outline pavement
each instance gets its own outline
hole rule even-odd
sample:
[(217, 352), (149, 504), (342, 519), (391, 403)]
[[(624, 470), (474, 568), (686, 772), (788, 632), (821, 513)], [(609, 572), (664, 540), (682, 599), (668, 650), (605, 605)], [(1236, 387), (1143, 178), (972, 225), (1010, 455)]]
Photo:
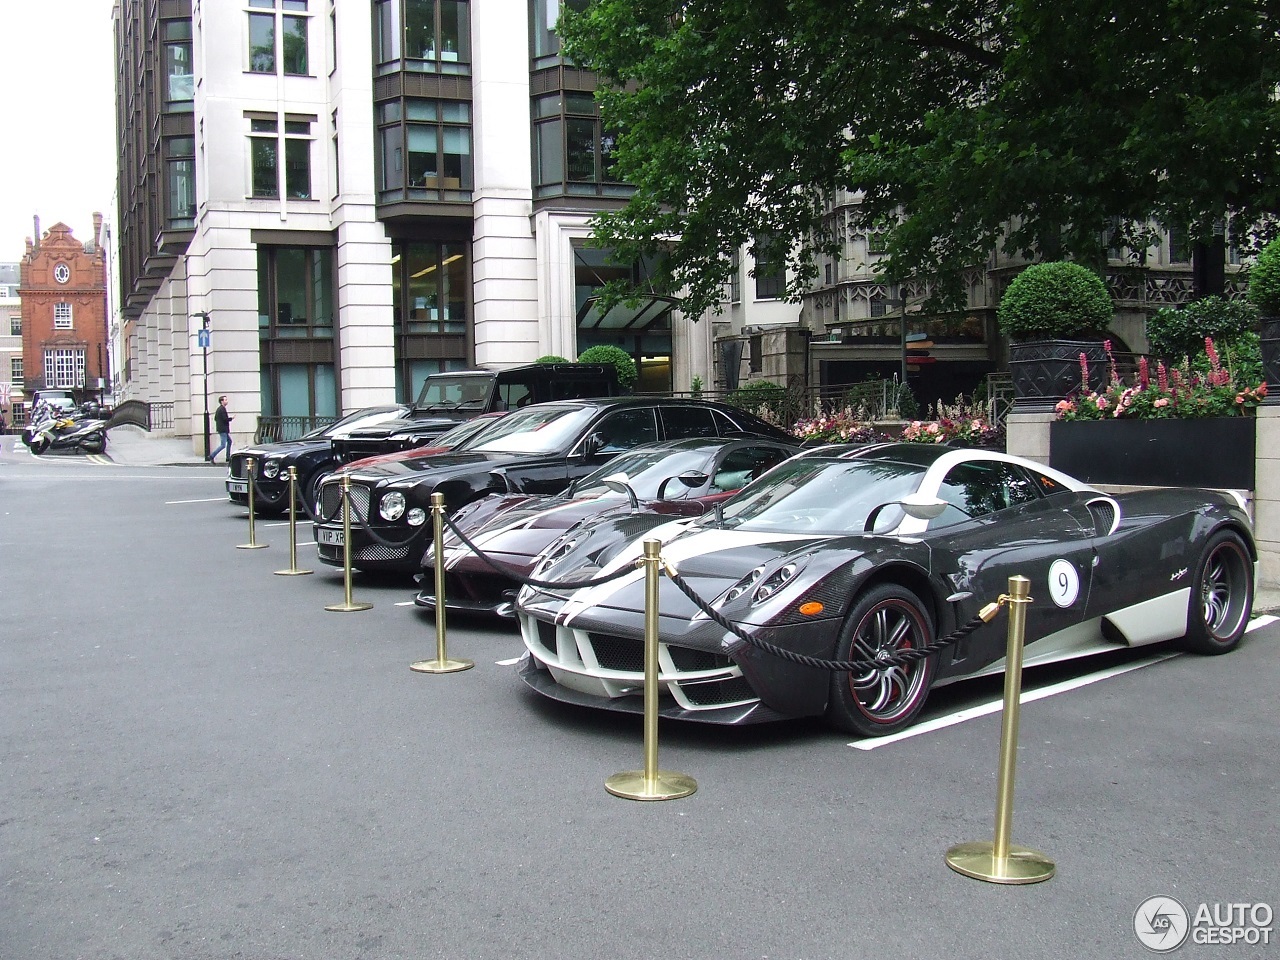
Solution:
[(199, 438), (158, 435), (152, 434), (134, 425), (121, 425), (109, 429), (106, 458), (117, 464), (128, 466), (208, 466), (196, 446), (202, 444)]

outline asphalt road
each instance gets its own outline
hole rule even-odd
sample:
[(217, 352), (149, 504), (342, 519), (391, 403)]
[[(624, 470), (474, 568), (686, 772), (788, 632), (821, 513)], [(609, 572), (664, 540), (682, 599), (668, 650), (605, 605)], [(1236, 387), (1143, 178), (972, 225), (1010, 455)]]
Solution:
[[(220, 468), (126, 467), (71, 458), (34, 460), (8, 439), (0, 463), (0, 549), (4, 558), (0, 675), (0, 956), (3, 960), (459, 958), (1114, 958), (1151, 956), (1133, 934), (1134, 912), (1147, 897), (1169, 894), (1185, 904), (1279, 902), (1276, 763), (1280, 753), (1280, 624), (1261, 626), (1230, 657), (1175, 657), (1028, 704), (1023, 708), (1013, 838), (1054, 858), (1058, 876), (1034, 887), (993, 886), (952, 873), (942, 856), (955, 842), (991, 839), (1000, 715), (994, 713), (865, 751), (814, 722), (733, 730), (663, 725), (660, 766), (698, 779), (693, 797), (655, 804), (617, 799), (602, 788), (608, 775), (642, 766), (641, 722), (547, 703), (525, 690), (506, 661), (522, 650), (512, 628), (450, 620), (449, 654), (476, 660), (475, 670), (439, 677), (410, 672), (409, 662), (435, 657), (433, 625), (409, 605), (412, 584), (356, 577), (355, 597), (376, 604), (363, 614), (325, 611), (343, 598), (341, 577), (298, 548), (309, 577), (273, 577), (288, 562), (287, 528), (258, 523), (263, 550), (248, 551), (246, 515), (223, 499)], [(998, 697), (998, 682), (940, 691), (929, 714), (936, 717)], [(1186, 944), (1178, 955), (1233, 958), (1276, 955), (1276, 947)], [(1093, 672), (1084, 666), (1028, 677), (1038, 687)]]

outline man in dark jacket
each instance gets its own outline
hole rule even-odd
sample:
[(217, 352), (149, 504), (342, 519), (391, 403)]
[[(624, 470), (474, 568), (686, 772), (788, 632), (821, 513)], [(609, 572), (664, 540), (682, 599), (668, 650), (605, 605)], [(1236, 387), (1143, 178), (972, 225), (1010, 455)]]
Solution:
[(219, 397), (219, 404), (214, 414), (215, 428), (220, 440), (219, 445), (209, 456), (209, 462), (216, 462), (217, 455), (225, 449), (226, 453), (226, 462), (229, 463), (232, 444), (229, 424), (232, 419), (227, 410), (228, 397), (224, 395)]

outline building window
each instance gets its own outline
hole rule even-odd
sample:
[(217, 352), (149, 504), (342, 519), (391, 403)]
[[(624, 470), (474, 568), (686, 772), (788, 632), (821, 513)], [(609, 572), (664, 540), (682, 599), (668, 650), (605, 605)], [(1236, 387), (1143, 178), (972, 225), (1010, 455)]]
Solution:
[(406, 401), (412, 401), (422, 380), (428, 373), (465, 367), (468, 351), (470, 272), (467, 242), (459, 240), (432, 242), (397, 241), (393, 258), (392, 297), (396, 328), (396, 395)]
[(192, 58), (191, 21), (183, 20), (163, 20), (166, 108), (170, 112), (191, 112), (194, 96), (194, 78)]
[(732, 266), (729, 281), (729, 299), (731, 303), (740, 303), (741, 299), (741, 254), (739, 249), (735, 249), (732, 256)]
[(534, 68), (558, 65), (561, 61), (560, 54), (561, 43), (555, 28), (563, 7), (580, 12), (587, 7), (589, 0), (530, 0), (530, 21), (532, 29), (532, 49)]
[[(248, 7), (270, 9), (270, 13), (249, 12), (248, 19), (249, 72), (275, 74), (278, 62), (282, 72), (287, 75), (309, 75), (308, 38), (308, 17), (296, 15), (307, 11), (307, 0), (249, 0)], [(278, 58), (276, 42), (277, 33), (281, 40)]]
[(614, 174), (616, 136), (604, 127), (593, 96), (589, 93), (565, 91), (535, 99), (533, 109), (536, 186), (537, 196), (569, 195), (629, 195), (633, 190), (618, 181)]
[(259, 329), (261, 338), (329, 338), (333, 337), (334, 293), (333, 253), (329, 247), (260, 247), (258, 251), (258, 279)]
[(375, 53), (379, 74), (401, 70), (449, 74), (469, 74), (471, 61), (469, 3), (465, 0), (378, 0), (375, 4)]
[(753, 273), (755, 280), (755, 300), (774, 300), (781, 299), (785, 291), (785, 264), (778, 251), (769, 249), (772, 238), (757, 237), (753, 246), (753, 252), (755, 256), (755, 268)]
[[(275, 198), (280, 196), (280, 150), (278, 121), (274, 118), (250, 117), (250, 195), (255, 198)], [(286, 119), (284, 133), (284, 195), (289, 199), (311, 199), (311, 125), (314, 119)]]
[(54, 329), (68, 330), (73, 328), (72, 304), (65, 302), (58, 302), (54, 304)]
[(83, 388), (85, 384), (85, 349), (51, 349), (44, 352), (44, 386), (51, 387)]
[(20, 385), (24, 383), (24, 370), (23, 365), (24, 361), (23, 357), (17, 356), (10, 357), (10, 365), (11, 369), (10, 378), (14, 385)]
[(471, 105), (465, 101), (409, 100), (379, 104), (379, 199), (385, 203), (403, 200), (469, 200), (473, 184), (471, 134)]
[(166, 159), (167, 223), (170, 228), (186, 228), (194, 226), (196, 210), (195, 180), (194, 138), (190, 137), (168, 138), (164, 145)]
[(874, 256), (888, 254), (888, 231), (884, 230), (873, 230), (867, 233), (867, 246), (868, 254)]
[(1178, 228), (1171, 228), (1168, 233), (1169, 259), (1169, 264), (1183, 264), (1191, 262), (1191, 246), (1186, 229)]
[(10, 317), (11, 336), (21, 336), (22, 330), (22, 325), (20, 316), (15, 315)]

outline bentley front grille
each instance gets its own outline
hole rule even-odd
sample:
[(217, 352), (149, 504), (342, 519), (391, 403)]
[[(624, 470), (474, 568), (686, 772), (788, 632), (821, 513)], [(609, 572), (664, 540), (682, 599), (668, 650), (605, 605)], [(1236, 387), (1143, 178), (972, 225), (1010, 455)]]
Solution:
[(391, 547), (376, 543), (356, 550), (356, 559), (370, 561), (393, 561), (406, 559), (409, 555), (409, 546), (397, 547)]
[[(341, 512), (342, 492), (340, 483), (332, 482), (322, 484), (319, 497), (320, 517), (330, 520), (341, 520)], [(352, 484), (349, 489), (349, 493), (353, 518), (367, 519), (371, 493), (368, 487)]]

